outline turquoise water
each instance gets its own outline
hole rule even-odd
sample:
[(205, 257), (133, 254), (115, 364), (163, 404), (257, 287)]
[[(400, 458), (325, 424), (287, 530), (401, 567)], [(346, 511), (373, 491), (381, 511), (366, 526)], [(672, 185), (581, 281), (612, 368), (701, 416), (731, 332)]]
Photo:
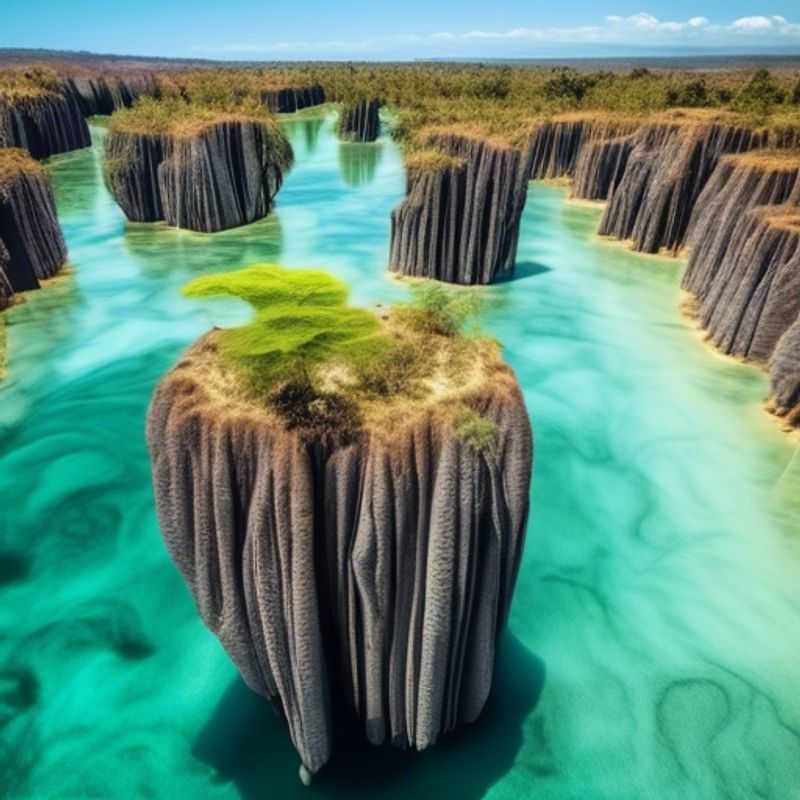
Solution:
[(276, 214), (256, 225), (211, 236), (127, 223), (103, 187), (97, 153), (105, 131), (94, 126), (95, 148), (56, 158), (50, 166), (74, 272), (7, 314), (11, 373), (0, 389), (0, 796), (14, 798), (176, 798), (393, 797), (522, 798), (799, 798), (800, 789), (800, 455), (759, 406), (767, 387), (761, 372), (715, 357), (678, 316), (681, 262), (634, 255), (593, 237), (600, 211), (567, 203), (564, 189), (532, 184), (524, 219), (517, 279), (488, 290), (485, 328), (501, 339), (523, 386), (537, 436), (532, 515), (522, 570), (490, 703), (479, 723), (419, 755), (345, 744), (308, 790), (297, 779), (298, 762), (281, 723), (265, 702), (246, 691), (214, 637), (204, 630), (159, 538), (143, 435), (146, 406), (156, 380), (201, 332), (245, 313), (238, 305), (188, 303), (177, 291), (190, 277), (263, 260), (328, 268), (352, 284), (355, 301), (368, 304), (402, 298), (406, 289), (385, 274), (390, 210), (404, 192), (401, 157), (391, 142), (339, 145), (328, 117), (288, 124), (298, 162), (281, 191)]

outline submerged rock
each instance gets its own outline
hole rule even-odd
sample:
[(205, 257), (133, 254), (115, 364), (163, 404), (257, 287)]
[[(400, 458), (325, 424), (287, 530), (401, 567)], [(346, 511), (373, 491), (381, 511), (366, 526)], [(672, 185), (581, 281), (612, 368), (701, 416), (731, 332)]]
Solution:
[(325, 91), (318, 83), (309, 86), (299, 87), (286, 87), (267, 91), (262, 94), (263, 101), (268, 110), (274, 113), (292, 113), (305, 108), (325, 103)]
[[(288, 722), (289, 732), (302, 761), (304, 783), (329, 760), (334, 742), (335, 714), (357, 715), (370, 742), (424, 750), (458, 725), (476, 720), (490, 692), (497, 637), (506, 619), (520, 561), (527, 518), (532, 454), (531, 432), (521, 393), (512, 372), (494, 354), (489, 361), (470, 359), (470, 379), (439, 390), (442, 394), (384, 409), (353, 438), (339, 440), (294, 429), (265, 406), (239, 398), (218, 351), (219, 332), (210, 333), (191, 348), (157, 388), (149, 410), (147, 428), (159, 521), (169, 550), (190, 587), (203, 620), (217, 634), (251, 688), (275, 701)], [(455, 432), (450, 412), (458, 403), (466, 403), (494, 428), (494, 446), (481, 450)]]
[(799, 317), (780, 339), (770, 363), (770, 397), (768, 406), (773, 413), (785, 419), (789, 425), (800, 427), (800, 317)]
[(0, 88), (0, 147), (12, 147), (27, 149), (33, 157), (39, 159), (89, 146), (91, 142), (89, 130), (76, 98), (68, 93), (53, 91), (40, 91), (14, 94), (4, 93)]
[(275, 127), (256, 121), (228, 118), (198, 126), (185, 133), (150, 134), (134, 130), (112, 129), (106, 140), (106, 172), (109, 188), (129, 220), (140, 222), (166, 221), (172, 225), (197, 231), (212, 232), (246, 224), (266, 216), (272, 208), (274, 197), (282, 184), (283, 170), (291, 159), (289, 145)]
[[(4, 273), (5, 281), (0, 280), (0, 284), (7, 284), (15, 292), (39, 288), (40, 280), (54, 276), (65, 264), (67, 254), (63, 236), (57, 218), (54, 199), (46, 173), (21, 149), (0, 150), (0, 272)], [(7, 289), (0, 288), (0, 294), (8, 294)]]
[(521, 216), (526, 201), (528, 166), (520, 150), (513, 147), (458, 135), (442, 134), (429, 139), (438, 149), (411, 158), (408, 163), (406, 198), (391, 214), (391, 236), (390, 269), (401, 274), (463, 284), (487, 284), (513, 272), (517, 249)]
[(339, 123), (339, 134), (342, 139), (358, 142), (374, 142), (380, 134), (380, 101), (376, 99), (368, 100), (364, 99), (352, 105), (343, 107)]
[(675, 251), (683, 247), (695, 204), (721, 157), (726, 154), (742, 152), (767, 144), (767, 133), (729, 125), (670, 122), (644, 125), (635, 135), (624, 172), (616, 185), (600, 225), (600, 234), (631, 241), (636, 251), (656, 253), (663, 248)]

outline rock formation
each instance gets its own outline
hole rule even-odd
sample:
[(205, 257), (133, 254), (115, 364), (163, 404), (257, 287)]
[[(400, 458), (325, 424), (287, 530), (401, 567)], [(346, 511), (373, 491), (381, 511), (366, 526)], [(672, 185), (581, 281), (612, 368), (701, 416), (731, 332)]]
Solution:
[(282, 184), (283, 170), (290, 160), (290, 148), (276, 128), (254, 120), (226, 118), (193, 128), (187, 133), (150, 134), (136, 130), (112, 129), (106, 141), (106, 172), (110, 190), (129, 220), (140, 222), (166, 221), (171, 225), (197, 231), (212, 232), (250, 223), (267, 215), (271, 211), (274, 197)]
[[(0, 311), (4, 310), (12, 303), (14, 295), (14, 291), (7, 274), (10, 262), (10, 256), (2, 240), (0, 240)], [(0, 371), (2, 371), (2, 365), (0, 365)]]
[(131, 106), (137, 97), (147, 94), (152, 94), (155, 89), (155, 80), (152, 75), (144, 74), (121, 77), (80, 77), (65, 79), (65, 93), (75, 98), (84, 116), (109, 115), (118, 109)]
[(40, 159), (89, 146), (91, 142), (89, 130), (76, 98), (68, 94), (55, 91), (39, 91), (28, 93), (4, 93), (0, 88), (0, 147), (13, 147), (27, 149), (34, 158)]
[(272, 113), (292, 113), (307, 107), (318, 105), (325, 103), (325, 94), (323, 89), (318, 83), (309, 86), (299, 87), (287, 87), (265, 91), (262, 96), (265, 105)]
[(581, 199), (602, 201), (608, 199), (623, 178), (633, 146), (633, 135), (629, 134), (612, 138), (600, 138), (587, 141), (581, 149), (575, 168), (572, 191), (572, 196)]
[(767, 134), (728, 125), (672, 122), (645, 125), (636, 133), (623, 175), (616, 185), (600, 225), (600, 233), (624, 240), (631, 240), (634, 250), (655, 253), (663, 248), (677, 252), (684, 244), (695, 203), (723, 154), (741, 152), (767, 144)]
[(341, 139), (357, 142), (374, 142), (380, 134), (380, 101), (376, 99), (369, 100), (365, 99), (343, 108), (339, 123), (339, 134)]
[(391, 214), (391, 234), (390, 269), (401, 274), (464, 284), (486, 284), (513, 273), (518, 241), (520, 221), (526, 198), (528, 166), (519, 150), (510, 146), (452, 134), (434, 135), (428, 142), (439, 149), (408, 160), (406, 198)]
[(0, 150), (0, 271), (6, 280), (0, 280), (0, 293), (9, 299), (8, 286), (15, 292), (39, 288), (40, 280), (54, 276), (64, 265), (67, 253), (62, 233), (57, 218), (54, 199), (46, 173), (24, 151), (13, 149)]
[[(217, 634), (251, 688), (274, 701), (287, 720), (291, 738), (308, 773), (319, 771), (332, 753), (335, 717), (356, 715), (371, 743), (424, 749), (459, 725), (477, 719), (491, 687), (496, 639), (506, 619), (522, 551), (527, 516), (532, 452), (531, 432), (521, 393), (512, 372), (496, 356), (477, 367), (479, 379), (404, 406), (391, 425), (367, 422), (356, 437), (338, 442), (293, 429), (264, 405), (239, 398), (218, 350), (219, 332), (212, 332), (191, 348), (157, 388), (149, 410), (147, 428), (159, 521), (169, 550), (190, 587), (205, 623)], [(458, 436), (448, 410), (462, 401), (495, 425), (493, 449), (479, 450)]]
[(784, 418), (789, 425), (800, 428), (800, 316), (784, 334), (778, 343), (770, 363), (770, 397), (768, 405), (769, 409), (778, 416)]
[[(689, 232), (690, 258), (682, 286), (693, 294), (696, 316), (712, 342), (725, 353), (771, 366), (773, 407), (794, 421), (791, 382), (797, 375), (792, 366), (800, 356), (800, 350), (792, 352), (799, 340), (787, 333), (800, 318), (800, 159), (788, 152), (760, 151), (723, 159), (697, 202), (696, 215)], [(779, 340), (783, 342), (780, 357), (777, 353)]]

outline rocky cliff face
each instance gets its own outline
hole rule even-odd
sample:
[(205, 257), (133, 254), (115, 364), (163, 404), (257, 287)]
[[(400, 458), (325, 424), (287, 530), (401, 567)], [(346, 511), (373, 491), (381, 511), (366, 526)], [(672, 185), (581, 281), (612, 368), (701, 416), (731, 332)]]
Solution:
[(607, 200), (623, 177), (634, 145), (634, 137), (630, 134), (618, 137), (594, 139), (587, 142), (582, 148), (575, 167), (572, 191), (572, 196), (583, 199), (600, 201)]
[(14, 290), (6, 273), (9, 268), (10, 256), (2, 240), (0, 240), (0, 311), (4, 310), (12, 303), (14, 295)]
[(683, 124), (676, 122), (643, 126), (635, 135), (624, 172), (616, 185), (600, 225), (600, 233), (624, 240), (631, 240), (634, 250), (655, 253), (663, 248), (675, 251), (683, 247), (695, 204), (721, 157), (728, 153), (736, 153), (767, 145), (767, 134), (727, 125), (711, 124)]
[(491, 454), (475, 451), (458, 439), (439, 409), (419, 407), (388, 435), (369, 429), (348, 444), (323, 443), (289, 430), (258, 407), (240, 407), (217, 396), (207, 359), (216, 357), (213, 333), (198, 343), (158, 387), (150, 408), (147, 427), (159, 519), (170, 552), (189, 585), (205, 623), (217, 634), (252, 689), (274, 700), (287, 719), (290, 735), (307, 771), (316, 772), (332, 754), (334, 714), (356, 714), (370, 742), (424, 749), (461, 723), (473, 721), (482, 710), (491, 686), (496, 638), (506, 619), (521, 555), (527, 514), (532, 453), (531, 433), (522, 398), (511, 371), (501, 365), (469, 399), (470, 405), (497, 425), (496, 447)]
[[(695, 220), (689, 230), (690, 260), (682, 284), (695, 297), (695, 309), (700, 324), (708, 331), (710, 340), (725, 353), (765, 364), (769, 362), (773, 383), (773, 407), (794, 421), (791, 386), (793, 365), (800, 357), (798, 337), (787, 334), (800, 317), (800, 162), (789, 155), (767, 151), (723, 159), (697, 203)], [(776, 355), (779, 341), (783, 341), (780, 358)]]
[(314, 85), (303, 87), (291, 87), (265, 92), (263, 96), (263, 102), (272, 113), (292, 113), (307, 107), (323, 104), (325, 100), (325, 94), (321, 85)]
[(266, 216), (272, 208), (273, 200), (282, 182), (282, 171), (264, 128), (256, 122), (228, 121), (209, 125), (191, 136), (154, 135), (113, 131), (106, 140), (107, 177), (110, 190), (128, 218), (133, 221), (150, 222), (163, 219), (172, 225), (197, 231), (212, 232), (246, 224)]
[(155, 80), (152, 75), (144, 74), (135, 76), (119, 77), (71, 78), (64, 81), (65, 94), (74, 97), (84, 116), (109, 115), (121, 108), (131, 106), (136, 98), (142, 95), (151, 94), (155, 89)]
[(339, 134), (342, 139), (358, 142), (374, 142), (380, 134), (380, 120), (379, 116), (380, 104), (379, 99), (364, 100), (343, 108), (339, 124)]
[[(54, 276), (63, 266), (66, 261), (66, 247), (56, 214), (54, 198), (46, 174), (32, 162), (21, 169), (15, 170), (13, 174), (5, 172), (0, 180), (0, 270), (5, 276), (5, 281), (0, 281), (10, 286), (15, 292), (39, 288), (40, 280)], [(0, 294), (7, 294), (7, 289), (0, 289)]]
[(44, 92), (30, 96), (4, 96), (0, 92), (0, 147), (16, 147), (28, 150), (34, 158), (40, 159), (89, 146), (91, 142), (89, 130), (77, 100), (74, 96), (55, 92)]
[(407, 198), (392, 212), (390, 269), (403, 274), (463, 284), (489, 284), (500, 277), (513, 273), (518, 241), (520, 221), (526, 198), (529, 166), (518, 149), (460, 136), (444, 135), (431, 140), (451, 159), (438, 166), (407, 169)]
[(590, 116), (556, 119), (536, 126), (529, 136), (526, 146), (526, 159), (530, 166), (529, 176), (531, 180), (553, 179), (575, 176), (579, 169), (582, 155), (589, 145), (602, 140), (615, 139), (633, 132), (635, 125), (621, 121), (596, 119)]
[(773, 413), (785, 419), (789, 425), (800, 427), (800, 316), (780, 339), (770, 362), (770, 388), (771, 394), (768, 406)]

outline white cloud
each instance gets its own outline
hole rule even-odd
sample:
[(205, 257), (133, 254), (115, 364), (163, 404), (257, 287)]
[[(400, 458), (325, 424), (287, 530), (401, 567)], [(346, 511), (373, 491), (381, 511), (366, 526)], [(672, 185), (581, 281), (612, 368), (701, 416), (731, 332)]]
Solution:
[(773, 20), (770, 18), (762, 16), (753, 16), (737, 19), (733, 24), (732, 28), (743, 30), (760, 30), (771, 29), (773, 26)]
[(604, 24), (569, 27), (534, 28), (521, 26), (503, 30), (441, 31), (429, 34), (406, 33), (354, 40), (312, 41), (283, 41), (259, 44), (250, 42), (203, 48), (203, 52), (267, 56), (273, 54), (305, 56), (314, 52), (346, 55), (393, 53), (413, 51), (413, 55), (446, 55), (470, 50), (477, 53), (482, 46), (491, 51), (492, 45), (516, 45), (515, 54), (520, 54), (520, 45), (533, 45), (528, 52), (535, 56), (535, 44), (594, 44), (648, 46), (668, 45), (675, 46), (734, 47), (746, 41), (748, 46), (772, 47), (779, 36), (782, 44), (800, 44), (800, 24), (790, 22), (782, 16), (747, 16), (724, 23), (714, 23), (704, 16), (696, 16), (683, 20), (663, 20), (643, 11), (629, 16), (609, 15), (604, 18)]

